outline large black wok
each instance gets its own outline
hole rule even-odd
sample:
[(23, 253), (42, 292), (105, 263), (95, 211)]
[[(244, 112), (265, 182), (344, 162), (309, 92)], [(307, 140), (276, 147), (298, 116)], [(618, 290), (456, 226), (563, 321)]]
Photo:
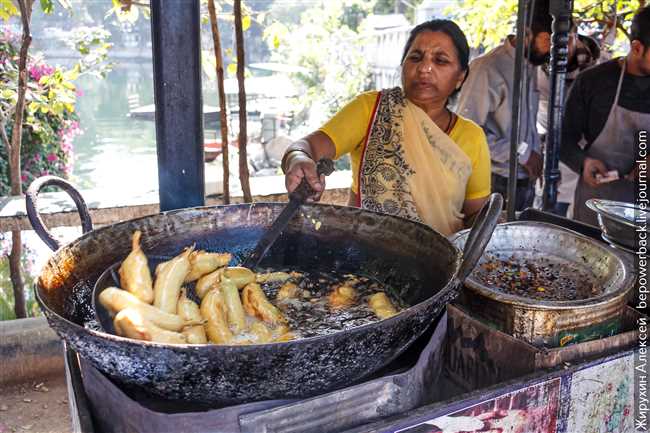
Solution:
[(133, 230), (141, 230), (145, 254), (168, 256), (177, 254), (186, 246), (194, 243), (201, 249), (232, 252), (236, 263), (244, 258), (284, 206), (281, 202), (194, 208), (162, 213), (91, 230), (90, 218), (82, 198), (69, 183), (57, 178), (48, 177), (35, 180), (27, 194), (28, 215), (35, 230), (53, 248), (59, 247), (42, 223), (35, 204), (38, 191), (46, 185), (58, 185), (70, 193), (75, 200), (87, 233), (56, 251), (44, 267), (36, 284), (36, 297), (51, 327), (82, 356), (118, 383), (144, 390), (167, 399), (216, 404), (229, 404), (275, 398), (302, 398), (349, 385), (370, 375), (393, 360), (421, 335), (449, 301), (456, 297), (459, 283), (471, 272), (493, 230), (503, 201), (499, 195), (491, 196), (490, 207), (484, 209), (466, 249), (465, 261), (461, 263), (462, 253), (445, 238), (425, 225), (400, 218), (349, 207), (318, 204), (304, 205), (261, 263), (261, 267), (332, 270), (368, 275), (394, 288), (411, 307), (389, 319), (329, 335), (280, 343), (244, 346), (198, 345), (169, 345), (132, 340), (101, 332), (95, 320), (91, 304), (91, 293), (94, 282), (103, 271), (129, 254)]

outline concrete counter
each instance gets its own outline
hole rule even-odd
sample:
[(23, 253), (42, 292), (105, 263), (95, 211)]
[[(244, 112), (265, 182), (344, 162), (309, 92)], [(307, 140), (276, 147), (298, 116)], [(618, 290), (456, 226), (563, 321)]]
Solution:
[(0, 322), (0, 386), (4, 386), (47, 377), (62, 372), (64, 368), (63, 349), (62, 342), (56, 334), (48, 325), (44, 317), (4, 321)]

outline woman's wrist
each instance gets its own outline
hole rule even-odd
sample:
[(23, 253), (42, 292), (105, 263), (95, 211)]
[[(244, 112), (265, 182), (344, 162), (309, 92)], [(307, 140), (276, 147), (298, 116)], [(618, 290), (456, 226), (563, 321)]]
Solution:
[(306, 158), (310, 160), (314, 161), (312, 157), (306, 150), (300, 149), (289, 149), (284, 155), (281, 163), (281, 167), (282, 171), (286, 174), (291, 164), (295, 158), (299, 157)]

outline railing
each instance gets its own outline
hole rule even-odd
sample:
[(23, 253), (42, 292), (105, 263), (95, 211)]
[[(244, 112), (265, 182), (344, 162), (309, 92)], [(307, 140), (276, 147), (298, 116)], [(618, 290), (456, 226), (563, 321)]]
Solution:
[[(80, 190), (88, 206), (94, 225), (104, 225), (153, 214), (159, 213), (159, 199), (157, 190), (142, 194), (125, 196), (122, 192), (117, 193), (104, 190)], [(47, 227), (80, 226), (80, 219), (73, 203), (63, 191), (39, 194), (39, 208)], [(27, 218), (24, 197), (20, 196), (0, 197), (0, 233), (15, 230), (31, 230), (32, 228)], [(283, 176), (250, 177), (251, 188), (255, 201), (287, 201)], [(347, 204), (351, 173), (349, 171), (335, 172), (327, 181), (327, 188), (321, 201), (336, 204)], [(209, 195), (205, 201), (206, 206), (223, 204), (220, 195)], [(233, 190), (231, 194), (231, 202), (236, 203), (242, 202), (241, 191)]]

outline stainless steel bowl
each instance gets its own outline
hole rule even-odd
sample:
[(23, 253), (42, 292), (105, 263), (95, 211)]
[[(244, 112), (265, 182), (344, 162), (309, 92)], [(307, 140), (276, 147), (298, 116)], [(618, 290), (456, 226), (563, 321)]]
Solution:
[(642, 226), (638, 222), (640, 209), (632, 203), (607, 200), (597, 199), (590, 199), (586, 201), (586, 205), (597, 214), (598, 221), (603, 234), (603, 239), (609, 243), (627, 250), (631, 252), (635, 250), (635, 240), (637, 231), (642, 230)]
[[(498, 225), (478, 266), (493, 256), (531, 261), (541, 258), (577, 271), (576, 275), (591, 275), (602, 292), (588, 299), (565, 301), (539, 300), (507, 293), (499, 288), (485, 285), (472, 273), (466, 280), (461, 300), (475, 315), (504, 332), (538, 346), (555, 347), (613, 335), (619, 331), (622, 315), (635, 280), (634, 266), (629, 255), (575, 232), (552, 224), (520, 221)], [(452, 243), (462, 249), (467, 239), (468, 231), (462, 231), (451, 238)]]

